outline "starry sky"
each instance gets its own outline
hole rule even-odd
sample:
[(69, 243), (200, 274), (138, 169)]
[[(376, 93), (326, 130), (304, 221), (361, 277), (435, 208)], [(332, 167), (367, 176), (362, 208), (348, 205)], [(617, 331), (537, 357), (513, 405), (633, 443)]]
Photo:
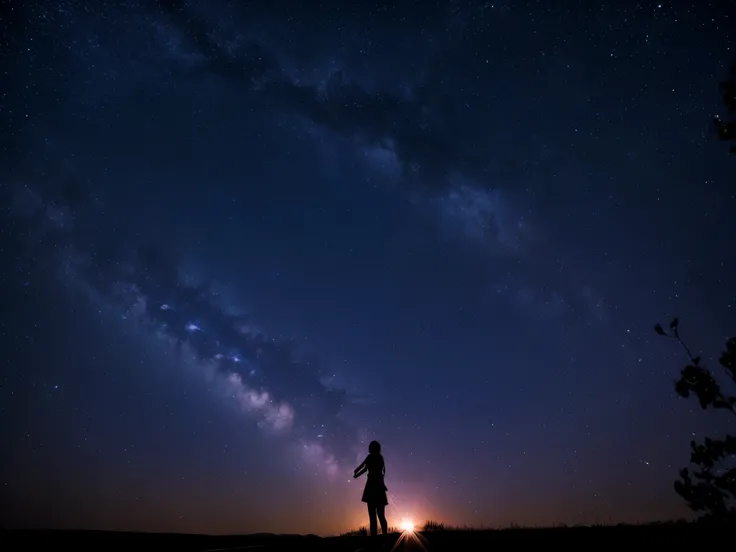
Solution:
[(722, 111), (719, 85), (735, 55), (729, 2), (571, 1), (240, 2), (221, 0), (58, 1), (15, 3), (2, 16), (0, 80), (2, 255), (0, 481), (3, 526), (237, 533), (269, 531), (332, 534), (366, 524), (361, 481), (351, 479), (372, 438), (384, 445), (392, 526), (404, 517), (473, 526), (648, 521), (689, 515), (672, 486), (693, 438), (728, 429), (727, 422), (674, 395), (673, 383), (686, 358), (652, 331), (654, 323), (679, 314), (682, 333), (707, 360), (717, 356), (726, 337), (736, 333), (734, 158), (714, 135), (711, 118)]

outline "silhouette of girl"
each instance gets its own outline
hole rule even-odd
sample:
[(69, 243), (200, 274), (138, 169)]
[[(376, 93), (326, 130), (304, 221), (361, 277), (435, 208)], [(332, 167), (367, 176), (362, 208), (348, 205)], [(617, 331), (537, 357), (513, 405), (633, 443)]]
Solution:
[(388, 531), (387, 521), (385, 515), (385, 508), (388, 504), (387, 493), (387, 489), (384, 483), (385, 469), (385, 463), (381, 451), (380, 443), (376, 441), (372, 441), (369, 445), (369, 453), (365, 460), (354, 470), (354, 479), (368, 471), (367, 479), (361, 501), (367, 503), (369, 516), (371, 536), (377, 536), (377, 524), (376, 517), (380, 521), (382, 534), (386, 535)]

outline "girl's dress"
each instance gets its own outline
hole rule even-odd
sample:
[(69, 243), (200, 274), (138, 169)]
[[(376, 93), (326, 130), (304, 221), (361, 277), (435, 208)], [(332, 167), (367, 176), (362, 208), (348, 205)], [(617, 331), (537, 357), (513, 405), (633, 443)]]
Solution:
[(379, 454), (369, 454), (364, 463), (367, 468), (367, 479), (362, 497), (362, 501), (371, 505), (388, 505), (387, 489), (384, 482), (384, 468), (385, 466), (383, 457)]

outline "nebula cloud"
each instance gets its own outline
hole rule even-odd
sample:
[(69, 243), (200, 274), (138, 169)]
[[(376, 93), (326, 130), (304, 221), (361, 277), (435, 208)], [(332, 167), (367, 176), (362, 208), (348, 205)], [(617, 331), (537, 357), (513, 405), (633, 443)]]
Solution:
[(327, 476), (338, 475), (340, 459), (352, 457), (345, 445), (355, 441), (359, 434), (339, 416), (350, 399), (346, 391), (325, 383), (326, 375), (313, 362), (304, 360), (295, 346), (268, 336), (258, 328), (254, 320), (225, 305), (210, 283), (193, 283), (182, 274), (181, 264), (172, 252), (146, 245), (124, 245), (111, 239), (90, 241), (89, 235), (76, 228), (95, 215), (86, 199), (77, 199), (63, 190), (58, 197), (44, 197), (24, 185), (13, 190), (12, 211), (16, 221), (15, 230), (23, 239), (20, 250), (36, 257), (42, 252), (67, 277), (88, 288), (95, 298), (119, 310), (126, 319), (134, 321), (176, 350), (182, 357), (194, 362), (211, 378), (216, 379), (223, 396), (233, 401), (240, 410), (265, 430), (288, 434), (300, 448), (304, 460), (321, 467)]

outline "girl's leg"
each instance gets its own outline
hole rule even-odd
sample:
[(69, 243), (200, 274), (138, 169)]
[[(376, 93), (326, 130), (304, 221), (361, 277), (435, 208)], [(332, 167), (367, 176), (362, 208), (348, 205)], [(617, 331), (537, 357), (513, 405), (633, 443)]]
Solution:
[(368, 510), (369, 518), (370, 532), (371, 536), (377, 536), (377, 522), (376, 518), (377, 514), (377, 508), (375, 505), (368, 503)]
[(379, 505), (376, 509), (376, 513), (381, 525), (382, 534), (385, 535), (388, 533), (388, 528), (387, 521), (385, 515), (385, 505)]

